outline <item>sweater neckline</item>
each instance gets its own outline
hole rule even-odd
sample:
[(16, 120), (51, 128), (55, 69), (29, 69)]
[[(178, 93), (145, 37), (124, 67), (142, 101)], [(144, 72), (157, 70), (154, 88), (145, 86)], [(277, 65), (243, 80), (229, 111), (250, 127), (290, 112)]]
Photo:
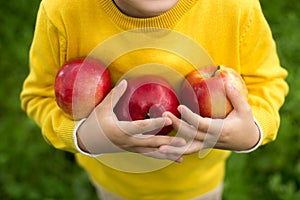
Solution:
[(112, 0), (99, 0), (100, 5), (104, 10), (112, 21), (116, 24), (123, 29), (128, 30), (133, 29), (150, 27), (161, 28), (169, 28), (173, 27), (184, 14), (193, 6), (196, 1), (197, 0), (179, 0), (178, 2), (173, 8), (166, 12), (158, 16), (146, 18), (138, 18), (129, 16), (121, 12), (116, 6)]

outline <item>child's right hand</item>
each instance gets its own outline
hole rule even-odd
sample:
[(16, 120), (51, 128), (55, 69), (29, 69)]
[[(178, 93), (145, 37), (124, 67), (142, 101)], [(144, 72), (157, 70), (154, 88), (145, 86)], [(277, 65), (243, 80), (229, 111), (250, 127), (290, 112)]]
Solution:
[(159, 147), (163, 145), (169, 145), (177, 147), (185, 146), (186, 142), (183, 138), (168, 136), (163, 136), (159, 135), (155, 136), (151, 135), (143, 135), (142, 133), (148, 132), (171, 124), (172, 122), (169, 118), (165, 117), (133, 121), (119, 121), (114, 112), (114, 108), (125, 91), (127, 87), (127, 81), (121, 81), (105, 98), (93, 111), (83, 124), (80, 127), (77, 132), (78, 143), (80, 148), (84, 151), (93, 154), (99, 154), (126, 151), (139, 153), (156, 158), (172, 160), (179, 162), (183, 161), (181, 156), (179, 158), (177, 154), (165, 154), (158, 152)]

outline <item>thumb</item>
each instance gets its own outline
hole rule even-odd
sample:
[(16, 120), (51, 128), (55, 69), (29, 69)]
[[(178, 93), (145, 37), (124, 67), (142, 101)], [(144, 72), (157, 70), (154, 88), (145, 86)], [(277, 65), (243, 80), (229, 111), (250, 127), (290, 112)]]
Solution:
[(106, 97), (104, 100), (104, 102), (110, 102), (112, 107), (115, 107), (119, 100), (122, 96), (126, 90), (127, 86), (127, 82), (126, 80), (122, 80), (118, 85), (114, 87)]
[(226, 94), (234, 109), (238, 112), (239, 112), (245, 109), (245, 107), (249, 106), (246, 100), (240, 91), (231, 83), (227, 83), (225, 86), (226, 92)]

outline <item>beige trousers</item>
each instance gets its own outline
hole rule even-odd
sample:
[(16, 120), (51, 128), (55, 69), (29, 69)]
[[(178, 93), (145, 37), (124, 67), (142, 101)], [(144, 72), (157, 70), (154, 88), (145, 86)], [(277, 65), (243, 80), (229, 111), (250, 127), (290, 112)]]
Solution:
[[(204, 194), (200, 196), (190, 199), (191, 200), (220, 200), (222, 199), (223, 185), (224, 184), (220, 184), (219, 186), (211, 191)], [(116, 195), (112, 193), (111, 193), (100, 186), (96, 184), (94, 184), (99, 198), (101, 200), (124, 200), (123, 198)]]

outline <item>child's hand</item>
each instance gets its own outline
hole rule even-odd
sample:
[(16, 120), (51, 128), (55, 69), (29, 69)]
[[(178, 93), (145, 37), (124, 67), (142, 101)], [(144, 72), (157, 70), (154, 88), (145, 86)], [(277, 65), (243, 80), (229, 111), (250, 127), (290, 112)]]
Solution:
[(134, 121), (131, 122), (127, 121), (119, 121), (113, 111), (114, 108), (126, 89), (127, 85), (127, 81), (123, 81), (117, 86), (116, 86), (94, 110), (83, 124), (82, 124), (77, 132), (79, 146), (85, 151), (94, 154), (110, 153), (114, 152), (127, 151), (138, 153), (157, 158), (173, 160), (180, 162), (182, 157), (175, 154), (164, 154), (159, 152), (158, 148), (163, 145), (180, 147), (186, 145), (185, 139), (168, 136), (163, 136), (143, 135), (143, 133), (163, 127), (167, 125), (171, 125), (172, 121), (166, 117)]
[(179, 106), (179, 110), (184, 120), (179, 119), (167, 111), (164, 115), (172, 119), (174, 128), (177, 130), (179, 135), (187, 139), (189, 143), (184, 147), (177, 147), (165, 145), (160, 148), (160, 152), (164, 153), (179, 154), (177, 155), (186, 154), (191, 154), (207, 148), (214, 148), (237, 151), (250, 149), (256, 145), (260, 138), (259, 130), (254, 120), (250, 106), (239, 91), (230, 84), (226, 85), (226, 93), (234, 108), (232, 112), (224, 119), (218, 119), (204, 118), (194, 113), (185, 106)]

